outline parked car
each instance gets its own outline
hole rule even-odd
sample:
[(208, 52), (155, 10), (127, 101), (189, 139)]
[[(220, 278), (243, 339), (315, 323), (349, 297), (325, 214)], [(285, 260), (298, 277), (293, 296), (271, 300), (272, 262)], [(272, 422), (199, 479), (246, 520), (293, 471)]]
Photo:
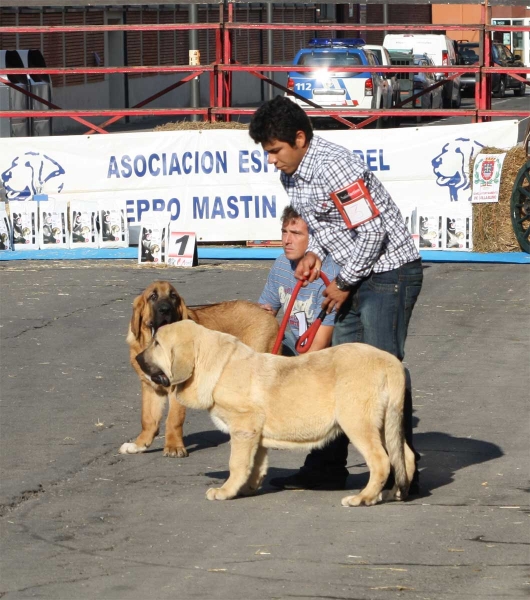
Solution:
[[(443, 108), (443, 100), (442, 91), (443, 85), (423, 95), (414, 101), (414, 107), (424, 109), (438, 109)], [(413, 88), (414, 94), (418, 93), (432, 86), (436, 83), (435, 73), (425, 72), (414, 73), (413, 82)], [(431, 67), (436, 66), (428, 55), (424, 54), (422, 55), (414, 55), (414, 64), (423, 67)]]
[[(521, 59), (520, 55), (513, 55), (511, 51), (504, 45), (499, 43), (492, 43), (492, 55), (494, 65), (512, 68), (520, 66), (524, 68), (524, 64)], [(498, 86), (492, 87), (493, 93), (496, 97), (504, 98), (506, 89), (512, 89), (515, 96), (521, 96), (525, 94), (526, 88), (525, 83), (507, 74), (501, 74), (499, 80)], [(521, 77), (526, 78), (526, 74), (522, 73)]]
[[(462, 42), (458, 42), (457, 49), (458, 63), (461, 65), (476, 65), (479, 61), (479, 43)], [(462, 95), (474, 95), (476, 80), (476, 73), (463, 73), (460, 79), (461, 91)], [(496, 80), (498, 83), (499, 76), (498, 74), (492, 74), (492, 84), (495, 88)]]
[[(526, 89), (526, 85), (522, 82), (508, 74), (492, 73), (492, 94), (500, 98), (504, 97), (507, 89), (512, 89), (515, 96), (521, 96), (525, 94)], [(509, 67), (525, 66), (521, 60), (519, 54), (514, 56), (508, 48), (500, 43), (492, 42), (491, 48), (493, 61), (493, 66), (502, 66)], [(458, 60), (461, 65), (470, 65), (479, 63), (479, 43), (458, 42)], [(476, 73), (466, 73), (461, 78), (461, 92), (473, 95), (475, 89), (476, 77)], [(526, 74), (520, 74), (524, 78)]]
[[(374, 52), (364, 48), (366, 42), (359, 38), (352, 39), (342, 38), (315, 38), (310, 41), (308, 47), (300, 50), (293, 60), (293, 65), (314, 67), (314, 71), (308, 72), (289, 71), (287, 88), (323, 107), (343, 107), (363, 109), (378, 108), (391, 108), (393, 104), (393, 90), (390, 79), (383, 77), (383, 73), (327, 71), (330, 66), (375, 66), (379, 64)], [(309, 103), (288, 93), (290, 98), (304, 108), (310, 108)]]
[[(411, 51), (414, 54), (426, 54), (432, 59), (434, 66), (449, 66), (457, 64), (457, 56), (455, 51), (454, 42), (448, 36), (440, 34), (387, 34), (384, 39), (383, 46), (389, 50)], [(446, 81), (443, 86), (443, 97), (444, 107), (449, 108), (452, 106), (457, 108), (461, 105), (460, 76), (454, 78)], [(440, 72), (435, 74), (436, 80), (443, 79), (448, 73)]]
[[(383, 78), (387, 80), (390, 87), (388, 92), (391, 97), (391, 102), (390, 107), (394, 107), (401, 100), (400, 87), (400, 81), (396, 73), (389, 72), (387, 73), (382, 73)], [(372, 52), (381, 66), (392, 66), (391, 58), (386, 48), (381, 45), (373, 45), (367, 44), (363, 46), (363, 50), (368, 50)], [(389, 117), (384, 119), (385, 122), (395, 127), (399, 125), (401, 119), (398, 117), (389, 118)]]

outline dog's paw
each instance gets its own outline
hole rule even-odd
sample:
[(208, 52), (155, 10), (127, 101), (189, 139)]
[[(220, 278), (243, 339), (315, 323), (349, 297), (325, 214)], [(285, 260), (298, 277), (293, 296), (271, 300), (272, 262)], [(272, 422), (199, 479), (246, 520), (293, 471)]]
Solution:
[(256, 487), (248, 485), (244, 485), (241, 489), (240, 488), (239, 495), (244, 496), (251, 496), (256, 494), (260, 486)]
[(224, 500), (233, 498), (234, 496), (233, 494), (229, 494), (226, 490), (222, 488), (210, 488), (206, 493), (206, 498), (209, 500)]
[(164, 447), (163, 456), (168, 457), (176, 457), (181, 458), (189, 456), (188, 452), (185, 447), (181, 446), (182, 447)]
[(396, 500), (400, 500), (401, 498), (399, 490), (397, 486), (394, 486), (392, 489), (388, 490), (383, 490), (381, 493), (381, 501), (384, 502), (390, 502)]
[(341, 505), (347, 507), (351, 507), (364, 505), (369, 506), (377, 504), (381, 499), (381, 494), (373, 498), (368, 497), (361, 493), (353, 496), (348, 496), (344, 497), (341, 501)]
[(133, 442), (129, 442), (121, 445), (119, 449), (119, 454), (135, 454), (144, 452), (148, 448), (145, 446), (139, 446)]

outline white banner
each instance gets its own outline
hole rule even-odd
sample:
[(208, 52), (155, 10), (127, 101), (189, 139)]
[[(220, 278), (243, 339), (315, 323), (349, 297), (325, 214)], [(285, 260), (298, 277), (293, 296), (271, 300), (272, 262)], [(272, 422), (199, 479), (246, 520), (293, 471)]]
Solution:
[[(198, 241), (280, 240), (279, 217), (288, 200), (279, 180), (279, 171), (267, 164), (267, 157), (259, 145), (254, 144), (245, 130), (205, 130), (194, 131), (147, 132), (88, 136), (67, 136), (3, 139), (0, 148), (0, 178), (10, 200), (19, 200), (41, 193), (70, 200), (98, 200), (125, 199), (130, 227), (160, 217), (161, 222), (171, 221), (181, 231), (196, 231)], [(383, 182), (405, 215), (417, 206), (432, 213), (450, 205), (452, 210), (464, 216), (471, 215), (469, 161), (483, 146), (512, 147), (517, 143), (517, 121), (498, 121), (492, 123), (383, 130), (325, 131), (317, 133), (352, 150), (364, 158), (368, 166)]]

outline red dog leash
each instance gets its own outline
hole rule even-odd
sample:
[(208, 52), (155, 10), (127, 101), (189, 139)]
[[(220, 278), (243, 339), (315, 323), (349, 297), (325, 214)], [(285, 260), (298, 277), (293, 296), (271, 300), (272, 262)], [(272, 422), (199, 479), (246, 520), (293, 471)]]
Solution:
[[(317, 332), (322, 322), (326, 315), (326, 310), (322, 309), (317, 318), (309, 328), (298, 340), (295, 347), (297, 352), (300, 354), (307, 352), (310, 348)], [(272, 353), (277, 354), (282, 342), (289, 318), (295, 301), (299, 291), (303, 284), (303, 280), (299, 280), (294, 289), (289, 303), (284, 315)], [(326, 287), (331, 283), (325, 273), (321, 272), (320, 277), (323, 281)]]

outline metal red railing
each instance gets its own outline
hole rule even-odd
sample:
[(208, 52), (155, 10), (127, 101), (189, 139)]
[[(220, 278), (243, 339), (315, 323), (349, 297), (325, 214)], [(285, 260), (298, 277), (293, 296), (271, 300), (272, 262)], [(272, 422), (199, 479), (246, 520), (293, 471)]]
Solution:
[[(256, 108), (236, 108), (232, 106), (232, 72), (246, 72), (285, 92), (294, 93), (262, 73), (293, 71), (292, 65), (257, 64), (237, 64), (233, 57), (232, 34), (240, 30), (308, 31), (312, 32), (363, 31), (440, 31), (479, 30), (482, 51), (477, 66), (444, 66), (445, 78), (422, 92), (415, 94), (392, 109), (320, 108), (314, 101), (306, 112), (311, 116), (326, 115), (334, 118), (352, 128), (363, 127), (382, 117), (397, 116), (466, 116), (477, 122), (497, 117), (528, 117), (528, 110), (491, 110), (491, 73), (506, 73), (530, 86), (530, 81), (520, 74), (530, 74), (530, 68), (507, 68), (491, 66), (491, 31), (530, 31), (529, 26), (493, 26), (485, 24), (462, 25), (326, 24), (295, 24), (234, 22), (233, 4), (228, 4), (227, 21), (216, 23), (184, 24), (148, 24), (51, 26), (24, 26), (2, 27), (2, 33), (72, 33), (76, 32), (210, 30), (215, 31), (215, 60), (209, 65), (194, 66), (184, 65), (163, 65), (145, 66), (17, 68), (0, 70), (0, 81), (48, 106), (49, 110), (11, 111), (0, 111), (0, 118), (31, 117), (69, 117), (90, 128), (87, 133), (108, 133), (104, 128), (126, 116), (179, 116), (200, 115), (206, 120), (229, 119), (234, 115), (252, 114)], [(119, 109), (65, 109), (32, 94), (6, 79), (5, 75), (14, 74), (63, 74), (115, 74), (188, 73), (181, 80), (146, 98), (131, 108)], [(408, 108), (405, 105), (462, 73), (474, 73), (478, 76), (475, 88), (475, 108), (443, 109), (444, 110)], [(149, 108), (148, 104), (167, 93), (206, 73), (210, 79), (209, 107)], [(328, 71), (396, 73), (439, 72), (441, 67), (363, 66), (330, 68)], [(95, 125), (84, 117), (110, 117), (103, 124)], [(311, 67), (296, 66), (296, 71), (312, 71)], [(359, 123), (348, 122), (347, 118), (365, 118)]]

